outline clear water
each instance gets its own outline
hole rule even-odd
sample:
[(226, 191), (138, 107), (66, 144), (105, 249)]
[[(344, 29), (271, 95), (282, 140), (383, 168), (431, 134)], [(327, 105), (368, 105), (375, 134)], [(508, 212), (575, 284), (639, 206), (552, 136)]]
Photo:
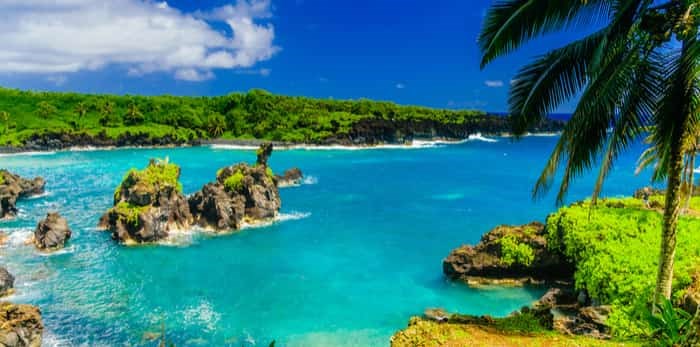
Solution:
[[(555, 208), (552, 197), (533, 203), (529, 190), (557, 138), (552, 137), (529, 137), (516, 144), (505, 138), (495, 142), (472, 141), (463, 144), (416, 150), (385, 149), (365, 150), (298, 150), (274, 152), (270, 165), (279, 171), (297, 165), (310, 177), (305, 185), (282, 190), (284, 222), (218, 238), (192, 233), (172, 245), (125, 248), (114, 243), (107, 234), (94, 229), (100, 216), (111, 204), (112, 192), (130, 167), (144, 167), (150, 157), (166, 157), (181, 165), (184, 191), (191, 194), (213, 178), (218, 168), (240, 161), (254, 161), (254, 152), (206, 148), (153, 149), (71, 152), (0, 157), (0, 165), (26, 176), (41, 175), (47, 179), (47, 195), (21, 202), (18, 219), (0, 222), (0, 228), (11, 235), (9, 244), (0, 249), (0, 262), (17, 276), (17, 294), (8, 300), (40, 305), (47, 330), (45, 345), (158, 345), (143, 338), (165, 325), (169, 339), (179, 346), (200, 345), (267, 346), (274, 338), (279, 346), (386, 346), (393, 332), (406, 326), (409, 317), (433, 306), (471, 314), (505, 315), (536, 299), (543, 290), (522, 288), (478, 290), (447, 281), (442, 275), (441, 261), (455, 246), (477, 242), (481, 235), (497, 224), (539, 221)], [(49, 210), (61, 211), (75, 232), (66, 250), (50, 255), (41, 254), (23, 243), (39, 219)], [(621, 158), (606, 187), (606, 196), (628, 194), (648, 181), (648, 175), (633, 176), (635, 162), (642, 149), (640, 144)], [(571, 190), (571, 199), (581, 199), (590, 193), (593, 176), (580, 180)]]

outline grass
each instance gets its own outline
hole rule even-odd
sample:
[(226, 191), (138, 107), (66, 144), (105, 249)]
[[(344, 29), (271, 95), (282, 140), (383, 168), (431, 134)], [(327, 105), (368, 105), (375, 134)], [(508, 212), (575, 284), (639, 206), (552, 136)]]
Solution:
[(490, 325), (476, 324), (466, 324), (457, 322), (439, 323), (420, 318), (414, 317), (407, 328), (396, 333), (392, 338), (392, 347), (431, 347), (435, 346), (460, 347), (464, 346), (537, 347), (572, 347), (595, 346), (612, 347), (635, 346), (642, 346), (636, 342), (606, 341), (577, 336), (568, 336), (544, 329), (531, 317), (522, 315), (513, 317), (495, 319), (494, 323)]

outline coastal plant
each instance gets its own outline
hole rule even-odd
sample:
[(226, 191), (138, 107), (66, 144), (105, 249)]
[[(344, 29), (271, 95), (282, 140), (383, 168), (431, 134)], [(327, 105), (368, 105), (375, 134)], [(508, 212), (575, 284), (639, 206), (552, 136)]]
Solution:
[(651, 335), (660, 346), (669, 347), (679, 346), (686, 342), (689, 335), (689, 328), (692, 318), (690, 314), (681, 309), (675, 308), (670, 300), (665, 300), (660, 304), (655, 313), (649, 312), (647, 319), (651, 328)]
[(135, 125), (140, 124), (144, 121), (144, 117), (138, 106), (135, 102), (131, 102), (128, 107), (126, 113), (124, 117), (124, 121), (126, 125)]
[(272, 169), (268, 166), (267, 165), (265, 172), (266, 170), (266, 175), (269, 179), (273, 179), (274, 178), (274, 174)]
[(149, 206), (139, 206), (131, 204), (124, 201), (119, 203), (114, 207), (114, 211), (117, 212), (124, 223), (137, 227), (138, 227), (139, 223), (139, 215), (145, 211)]
[(88, 111), (88, 108), (85, 102), (79, 102), (75, 107), (75, 113), (77, 117), (77, 121), (75, 122), (79, 129), (83, 127), (83, 121)]
[(243, 186), (242, 181), (244, 177), (243, 172), (242, 174), (241, 170), (237, 170), (236, 172), (228, 177), (224, 180), (224, 186), (227, 190), (232, 191), (236, 191), (240, 190)]
[(56, 107), (46, 101), (42, 101), (37, 104), (37, 114), (41, 117), (45, 119), (46, 119), (54, 115), (57, 111)]
[(520, 243), (513, 235), (508, 235), (500, 239), (501, 251), (501, 258), (500, 260), (503, 265), (509, 266), (513, 264), (516, 264), (524, 266), (530, 266), (534, 260), (535, 256), (534, 251), (530, 246), (524, 243)]
[[(613, 309), (607, 322), (616, 336), (634, 336), (647, 335), (649, 327), (644, 315), (653, 301), (656, 269), (658, 265), (658, 247), (661, 237), (662, 214), (646, 208), (641, 200), (630, 198), (620, 199), (606, 199), (599, 201), (597, 207), (591, 211), (591, 200), (561, 208), (547, 218), (546, 237), (549, 248), (562, 254), (575, 264), (574, 281), (577, 289), (586, 291), (595, 302), (612, 305)], [(692, 283), (700, 258), (700, 227), (700, 218), (690, 215), (680, 217), (678, 231), (679, 239), (674, 270), (673, 299), (678, 300)]]
[(654, 302), (659, 303), (671, 297), (678, 232), (683, 162), (689, 137), (698, 135), (696, 130), (700, 121), (700, 42), (698, 35), (700, 20), (700, 6), (696, 0), (651, 1), (647, 0), (590, 0), (560, 1), (538, 0), (501, 0), (493, 5), (487, 14), (478, 42), (482, 52), (482, 68), (497, 58), (512, 52), (536, 37), (582, 24), (599, 28), (589, 35), (542, 55), (521, 69), (514, 78), (510, 90), (509, 106), (514, 133), (517, 137), (567, 101), (578, 98), (576, 107), (535, 186), (534, 192), (536, 196), (548, 190), (556, 173), (562, 172), (562, 181), (557, 196), (557, 203), (563, 203), (571, 181), (600, 162), (600, 167), (592, 198), (595, 203), (615, 159), (646, 131), (651, 133), (659, 167), (667, 181), (667, 186), (659, 249)]
[(7, 132), (9, 128), (9, 113), (6, 111), (0, 111), (0, 121), (2, 121), (3, 125), (3, 134)]

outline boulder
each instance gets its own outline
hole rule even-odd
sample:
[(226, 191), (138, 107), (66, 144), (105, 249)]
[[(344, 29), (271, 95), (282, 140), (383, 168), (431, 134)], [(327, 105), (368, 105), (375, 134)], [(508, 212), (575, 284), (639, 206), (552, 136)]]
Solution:
[(16, 203), (18, 199), (34, 195), (42, 194), (44, 192), (45, 182), (43, 178), (37, 177), (33, 179), (25, 179), (6, 170), (0, 170), (0, 218), (11, 217), (15, 216), (17, 212)]
[(599, 339), (607, 339), (611, 338), (611, 333), (609, 328), (606, 324), (607, 318), (610, 314), (611, 310), (611, 306), (587, 306), (579, 309), (575, 314), (566, 315), (562, 315), (556, 318), (554, 322), (554, 328), (563, 333), (570, 335), (581, 335)]
[(147, 167), (141, 171), (133, 169), (127, 174), (115, 193), (114, 200), (114, 206), (103, 215), (100, 221), (100, 227), (109, 230), (112, 234), (113, 239), (127, 244), (156, 242), (168, 237), (170, 233), (189, 227), (193, 219), (187, 200), (182, 192), (182, 188), (179, 182), (180, 168), (166, 159), (162, 161), (152, 159)]
[(65, 218), (61, 217), (57, 212), (47, 213), (46, 218), (38, 223), (33, 236), (33, 243), (38, 249), (45, 250), (56, 249), (63, 248), (67, 240), (71, 237), (72, 233)]
[(13, 275), (9, 273), (9, 271), (5, 267), (0, 267), (0, 297), (5, 296), (11, 294), (14, 290), (14, 283), (15, 279)]
[(257, 165), (253, 166), (243, 163), (223, 168), (218, 171), (216, 181), (207, 184), (201, 190), (189, 198), (189, 205), (198, 225), (219, 232), (226, 232), (239, 229), (244, 222), (252, 223), (272, 219), (277, 215), (281, 205), (280, 195), (271, 170), (267, 165), (267, 161), (272, 151), (272, 144), (263, 144), (258, 151)]
[(6, 302), (0, 302), (0, 346), (5, 347), (40, 347), (42, 342), (43, 326), (40, 310), (36, 306), (14, 304)]
[(295, 186), (302, 184), (303, 175), (302, 171), (298, 168), (293, 168), (285, 171), (283, 175), (275, 175), (275, 182), (278, 187), (282, 187)]
[(443, 271), (447, 277), (464, 281), (470, 285), (487, 284), (514, 284), (537, 283), (571, 278), (574, 268), (563, 255), (548, 249), (543, 224), (536, 222), (520, 226), (499, 226), (485, 234), (476, 246), (465, 245), (452, 251), (443, 262)]

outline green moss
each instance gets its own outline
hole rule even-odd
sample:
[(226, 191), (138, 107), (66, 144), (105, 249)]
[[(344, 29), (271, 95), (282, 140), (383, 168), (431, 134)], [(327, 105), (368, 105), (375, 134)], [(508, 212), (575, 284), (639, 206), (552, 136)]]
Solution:
[(274, 178), (274, 174), (272, 169), (268, 166), (266, 169), (266, 174), (268, 178), (272, 179)]
[(4, 174), (1, 171), (0, 173), (0, 185), (4, 184), (5, 182)]
[(139, 222), (139, 215), (147, 210), (151, 206), (139, 206), (131, 204), (127, 202), (119, 202), (113, 209), (113, 211), (120, 215), (121, 220), (126, 223), (134, 226), (138, 226)]
[(119, 201), (122, 187), (127, 188), (131, 187), (139, 182), (145, 185), (144, 187), (150, 191), (155, 191), (157, 186), (162, 188), (168, 186), (176, 188), (180, 193), (183, 190), (182, 185), (179, 181), (180, 169), (178, 165), (171, 163), (167, 159), (163, 160), (155, 160), (144, 169), (140, 170), (132, 168), (125, 176), (120, 186), (116, 190), (114, 194), (115, 199)]
[(534, 250), (529, 245), (519, 242), (513, 235), (508, 235), (500, 240), (501, 248), (501, 262), (505, 265), (519, 264), (520, 265), (527, 266), (531, 265), (534, 260)]
[(229, 190), (230, 191), (237, 191), (242, 188), (242, 181), (244, 177), (243, 173), (239, 170), (234, 173), (234, 174), (230, 176), (225, 179), (224, 184), (225, 188)]
[[(659, 211), (644, 208), (642, 200), (629, 198), (604, 200), (591, 210), (589, 201), (563, 208), (547, 218), (547, 239), (550, 248), (560, 251), (576, 265), (574, 277), (576, 287), (587, 291), (591, 297), (604, 304), (613, 305), (613, 313), (607, 321), (617, 336), (645, 335), (649, 328), (643, 318), (651, 301), (658, 265), (659, 246), (661, 237), (662, 215)], [(678, 234), (673, 286), (674, 298), (679, 298), (684, 290), (692, 283), (692, 276), (698, 269), (700, 258), (700, 219), (689, 216), (681, 216), (678, 225)]]

